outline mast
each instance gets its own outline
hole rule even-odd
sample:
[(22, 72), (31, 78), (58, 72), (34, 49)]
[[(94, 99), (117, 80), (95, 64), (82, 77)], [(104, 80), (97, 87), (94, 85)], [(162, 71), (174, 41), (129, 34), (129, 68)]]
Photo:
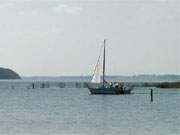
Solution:
[(103, 87), (105, 83), (105, 64), (106, 52), (106, 40), (104, 40), (104, 50), (103, 63)]

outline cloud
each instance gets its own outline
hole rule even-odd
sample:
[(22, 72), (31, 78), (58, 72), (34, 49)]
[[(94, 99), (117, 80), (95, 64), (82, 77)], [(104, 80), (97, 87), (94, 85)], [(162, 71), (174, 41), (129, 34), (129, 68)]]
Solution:
[(24, 10), (20, 11), (19, 10), (18, 15), (25, 16), (31, 16), (39, 14), (38, 13), (38, 11), (37, 10), (27, 11), (22, 11)]
[(71, 15), (76, 15), (81, 14), (79, 13), (83, 10), (82, 9), (81, 7), (70, 6), (65, 4), (62, 4), (58, 5), (58, 6), (54, 8), (54, 11), (58, 13), (63, 13)]
[(13, 3), (8, 2), (6, 3), (1, 3), (0, 1), (0, 9), (11, 8), (13, 7)]
[(31, 10), (24, 9), (26, 8), (22, 9), (23, 6), (22, 3), (18, 3), (18, 4), (14, 2), (10, 1), (12, 2), (8, 1), (10, 2), (1, 2), (0, 0), (0, 9), (5, 10), (9, 11), (7, 10), (12, 9), (13, 9), (15, 13), (16, 13), (21, 16), (32, 16), (37, 14), (38, 13), (36, 9), (35, 10), (29, 9)]

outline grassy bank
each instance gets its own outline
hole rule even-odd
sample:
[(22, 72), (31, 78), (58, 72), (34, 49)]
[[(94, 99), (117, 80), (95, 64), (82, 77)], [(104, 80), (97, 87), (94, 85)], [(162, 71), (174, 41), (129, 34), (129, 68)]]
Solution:
[(137, 87), (150, 87), (165, 88), (180, 88), (180, 82), (148, 82), (144, 83), (128, 83), (132, 86)]
[(180, 88), (180, 82), (165, 82), (157, 84), (157, 86), (155, 87), (164, 88)]

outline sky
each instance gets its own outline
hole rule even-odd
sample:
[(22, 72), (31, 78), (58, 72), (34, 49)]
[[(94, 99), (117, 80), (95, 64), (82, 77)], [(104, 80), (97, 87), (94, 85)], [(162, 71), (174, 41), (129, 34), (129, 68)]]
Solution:
[(99, 55), (99, 51), (105, 38), (107, 41), (107, 47), (106, 74), (113, 75), (127, 75), (150, 74), (180, 74), (180, 29), (179, 24), (180, 4), (180, 0), (0, 0), (0, 67), (11, 68), (23, 76), (50, 76), (73, 75), (90, 75), (92, 74)]

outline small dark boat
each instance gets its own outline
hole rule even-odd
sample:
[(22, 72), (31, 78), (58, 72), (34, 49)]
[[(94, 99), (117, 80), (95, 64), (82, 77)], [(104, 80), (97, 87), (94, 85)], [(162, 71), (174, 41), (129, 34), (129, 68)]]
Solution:
[(92, 94), (131, 94), (132, 87), (128, 87), (123, 84), (117, 83), (109, 83), (106, 81), (105, 80), (105, 60), (106, 44), (106, 40), (104, 40), (104, 46), (103, 53), (104, 51), (103, 58), (103, 77), (102, 75), (103, 81), (101, 82), (100, 65), (101, 52), (100, 54), (95, 68), (94, 73), (92, 78), (91, 83), (90, 82), (87, 86), (89, 90), (91, 93)]

